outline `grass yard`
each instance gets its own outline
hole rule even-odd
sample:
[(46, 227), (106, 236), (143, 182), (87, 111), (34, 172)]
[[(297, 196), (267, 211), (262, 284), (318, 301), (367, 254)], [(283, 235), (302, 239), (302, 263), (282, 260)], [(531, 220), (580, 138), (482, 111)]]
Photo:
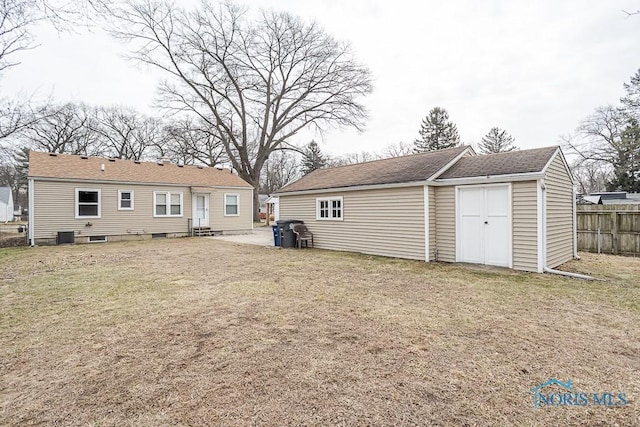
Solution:
[[(469, 266), (434, 264), (317, 250), (278, 250), (200, 238), (58, 247), (0, 249), (0, 425), (86, 425), (90, 426), (237, 425), (640, 425), (640, 259), (585, 254), (562, 268), (607, 278), (603, 283)], [(571, 380), (575, 391), (627, 393), (627, 406), (546, 407), (534, 409), (531, 388), (549, 379)]]

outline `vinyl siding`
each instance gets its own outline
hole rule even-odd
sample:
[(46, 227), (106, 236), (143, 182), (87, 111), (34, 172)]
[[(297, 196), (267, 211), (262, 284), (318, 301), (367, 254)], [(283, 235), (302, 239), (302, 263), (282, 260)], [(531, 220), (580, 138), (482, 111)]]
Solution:
[(573, 192), (573, 185), (569, 174), (565, 167), (560, 155), (556, 155), (545, 173), (546, 197), (547, 267), (553, 268), (573, 258), (573, 207), (574, 203)]
[(455, 219), (456, 215), (455, 208), (455, 186), (444, 186), (442, 187), (435, 187), (435, 213), (436, 245), (438, 253), (438, 261), (452, 262), (456, 262), (455, 245)]
[[(154, 233), (166, 233), (170, 235), (186, 235), (188, 231), (188, 220), (192, 214), (192, 203), (190, 187), (129, 184), (97, 184), (93, 183), (48, 181), (34, 180), (34, 237), (38, 245), (38, 240), (47, 241), (54, 239), (59, 231), (74, 231), (78, 243), (86, 242), (88, 236), (113, 236), (109, 240), (125, 240), (129, 237), (150, 235)], [(241, 215), (237, 217), (223, 217), (221, 205), (224, 189), (212, 189), (210, 200), (210, 225), (213, 230), (251, 230), (252, 226), (251, 213), (251, 190), (225, 190), (234, 193), (249, 194), (243, 198), (249, 203), (244, 203), (241, 195)], [(75, 188), (101, 189), (101, 218), (75, 218)], [(153, 195), (155, 191), (183, 192), (183, 215), (179, 217), (169, 217), (159, 218), (153, 216)], [(134, 192), (134, 210), (118, 210), (118, 190), (130, 190)]]
[[(421, 260), (425, 260), (424, 205), (424, 186), (414, 187), (355, 191), (302, 195), (280, 195), (280, 219), (299, 219), (304, 221), (314, 235), (315, 247), (326, 249), (358, 252), (376, 255)], [(316, 198), (343, 196), (343, 221), (316, 221)]]
[(429, 239), (429, 255), (430, 261), (435, 260), (435, 250), (437, 242), (436, 237), (436, 202), (435, 195), (436, 187), (429, 187)]
[(537, 181), (512, 182), (512, 203), (513, 269), (537, 272)]
[[(247, 232), (253, 229), (253, 189), (231, 189), (213, 188), (210, 194), (210, 226), (213, 231), (221, 231), (226, 234)], [(239, 194), (239, 216), (224, 216), (224, 194)]]

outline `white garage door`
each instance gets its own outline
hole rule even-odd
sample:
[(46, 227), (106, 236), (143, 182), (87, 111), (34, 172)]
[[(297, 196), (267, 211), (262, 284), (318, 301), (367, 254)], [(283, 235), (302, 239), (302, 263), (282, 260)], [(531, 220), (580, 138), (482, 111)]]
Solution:
[(498, 186), (484, 186), (462, 187), (458, 188), (457, 219), (457, 261), (465, 262), (510, 267), (511, 259), (511, 219), (510, 188), (508, 184)]

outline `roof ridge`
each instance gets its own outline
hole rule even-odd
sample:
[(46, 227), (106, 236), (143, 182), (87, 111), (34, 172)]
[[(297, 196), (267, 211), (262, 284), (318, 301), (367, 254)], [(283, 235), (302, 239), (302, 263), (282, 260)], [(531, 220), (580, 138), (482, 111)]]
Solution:
[(203, 165), (187, 164), (182, 164), (170, 162), (168, 163), (164, 163), (159, 160), (155, 161), (145, 160), (140, 160), (126, 159), (115, 157), (110, 157), (90, 155), (76, 154), (62, 153), (46, 152), (34, 150), (31, 150), (31, 152), (44, 155), (48, 155), (52, 157), (64, 156), (80, 158), (103, 160), (124, 162), (136, 164), (142, 164), (169, 165), (183, 167), (196, 168), (200, 169), (204, 168), (208, 168), (212, 169), (219, 170), (216, 166)]
[(470, 145), (460, 145), (458, 146), (449, 148), (418, 153), (404, 154), (406, 155), (388, 157), (370, 160), (365, 161), (363, 162), (347, 164), (335, 166), (330, 166), (318, 169), (316, 170), (322, 170), (335, 169), (373, 163), (376, 162), (386, 161), (405, 158), (410, 157), (417, 156), (432, 155), (436, 153), (441, 153), (447, 151), (464, 148), (470, 147)]
[(510, 154), (521, 152), (532, 151), (538, 150), (551, 149), (551, 148), (556, 149), (560, 147), (560, 145), (551, 145), (553, 146), (538, 147), (534, 148), (530, 148), (519, 150), (521, 149), (514, 150), (495, 153), (480, 154), (478, 157), (491, 156)]

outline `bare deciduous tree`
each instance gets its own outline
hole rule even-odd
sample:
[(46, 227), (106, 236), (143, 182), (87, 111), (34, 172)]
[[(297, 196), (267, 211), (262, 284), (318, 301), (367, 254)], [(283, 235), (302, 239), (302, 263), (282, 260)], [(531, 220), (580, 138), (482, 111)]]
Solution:
[(400, 141), (399, 143), (393, 143), (389, 145), (384, 149), (383, 156), (388, 158), (395, 157), (399, 157), (409, 155), (413, 153), (413, 146), (404, 142)]
[[(257, 192), (262, 169), (269, 156), (275, 149), (289, 147), (291, 138), (304, 128), (313, 128), (320, 131), (330, 126), (362, 127), (367, 112), (359, 99), (371, 91), (370, 70), (354, 61), (349, 45), (336, 41), (314, 23), (308, 24), (288, 13), (262, 12), (257, 20), (248, 19), (244, 10), (230, 2), (219, 5), (203, 2), (198, 9), (186, 10), (166, 2), (143, 1), (131, 4), (127, 8), (114, 11), (112, 33), (130, 44), (133, 59), (163, 70), (169, 78), (161, 87), (163, 105), (171, 110), (195, 114), (206, 123), (219, 135), (232, 164), (241, 177), (253, 185)], [(258, 198), (254, 197), (254, 216), (258, 211)]]
[(565, 144), (571, 152), (577, 154), (580, 160), (602, 162), (611, 165), (615, 163), (622, 149), (622, 133), (628, 125), (628, 118), (625, 112), (618, 108), (612, 106), (598, 107), (594, 113), (585, 119), (580, 125), (577, 130), (577, 136), (573, 138), (565, 138)]
[(29, 31), (32, 24), (39, 20), (39, 19), (33, 7), (34, 0), (0, 0), (0, 72), (18, 64), (18, 61), (9, 57), (14, 57), (17, 52), (23, 51), (34, 47), (33, 39)]
[(287, 150), (278, 150), (272, 152), (263, 169), (260, 188), (260, 192), (264, 194), (271, 194), (282, 187), (300, 177), (300, 163), (298, 153)]
[(220, 138), (216, 133), (211, 131), (211, 127), (203, 123), (188, 118), (175, 121), (165, 127), (166, 139), (164, 148), (162, 154), (166, 155), (176, 162), (183, 164), (203, 164), (211, 167), (228, 162), (228, 157)]
[(93, 119), (91, 111), (85, 104), (78, 104), (68, 103), (61, 105), (46, 105), (35, 110), (29, 124), (23, 127), (19, 134), (19, 139), (28, 147), (32, 149), (56, 153), (91, 155), (97, 155), (102, 153), (102, 147), (97, 143), (98, 139), (91, 129), (96, 126), (89, 124)]
[(135, 160), (141, 160), (149, 157), (152, 150), (162, 148), (164, 140), (163, 126), (160, 120), (142, 115), (136, 111), (128, 108), (118, 107), (109, 107), (96, 109), (95, 119), (88, 122), (91, 131), (95, 132), (95, 137), (100, 140), (100, 151), (105, 155), (116, 158)]
[(361, 163), (379, 159), (382, 157), (375, 153), (364, 151), (358, 152), (350, 153), (337, 157), (331, 158), (328, 160), (328, 164), (333, 167)]

